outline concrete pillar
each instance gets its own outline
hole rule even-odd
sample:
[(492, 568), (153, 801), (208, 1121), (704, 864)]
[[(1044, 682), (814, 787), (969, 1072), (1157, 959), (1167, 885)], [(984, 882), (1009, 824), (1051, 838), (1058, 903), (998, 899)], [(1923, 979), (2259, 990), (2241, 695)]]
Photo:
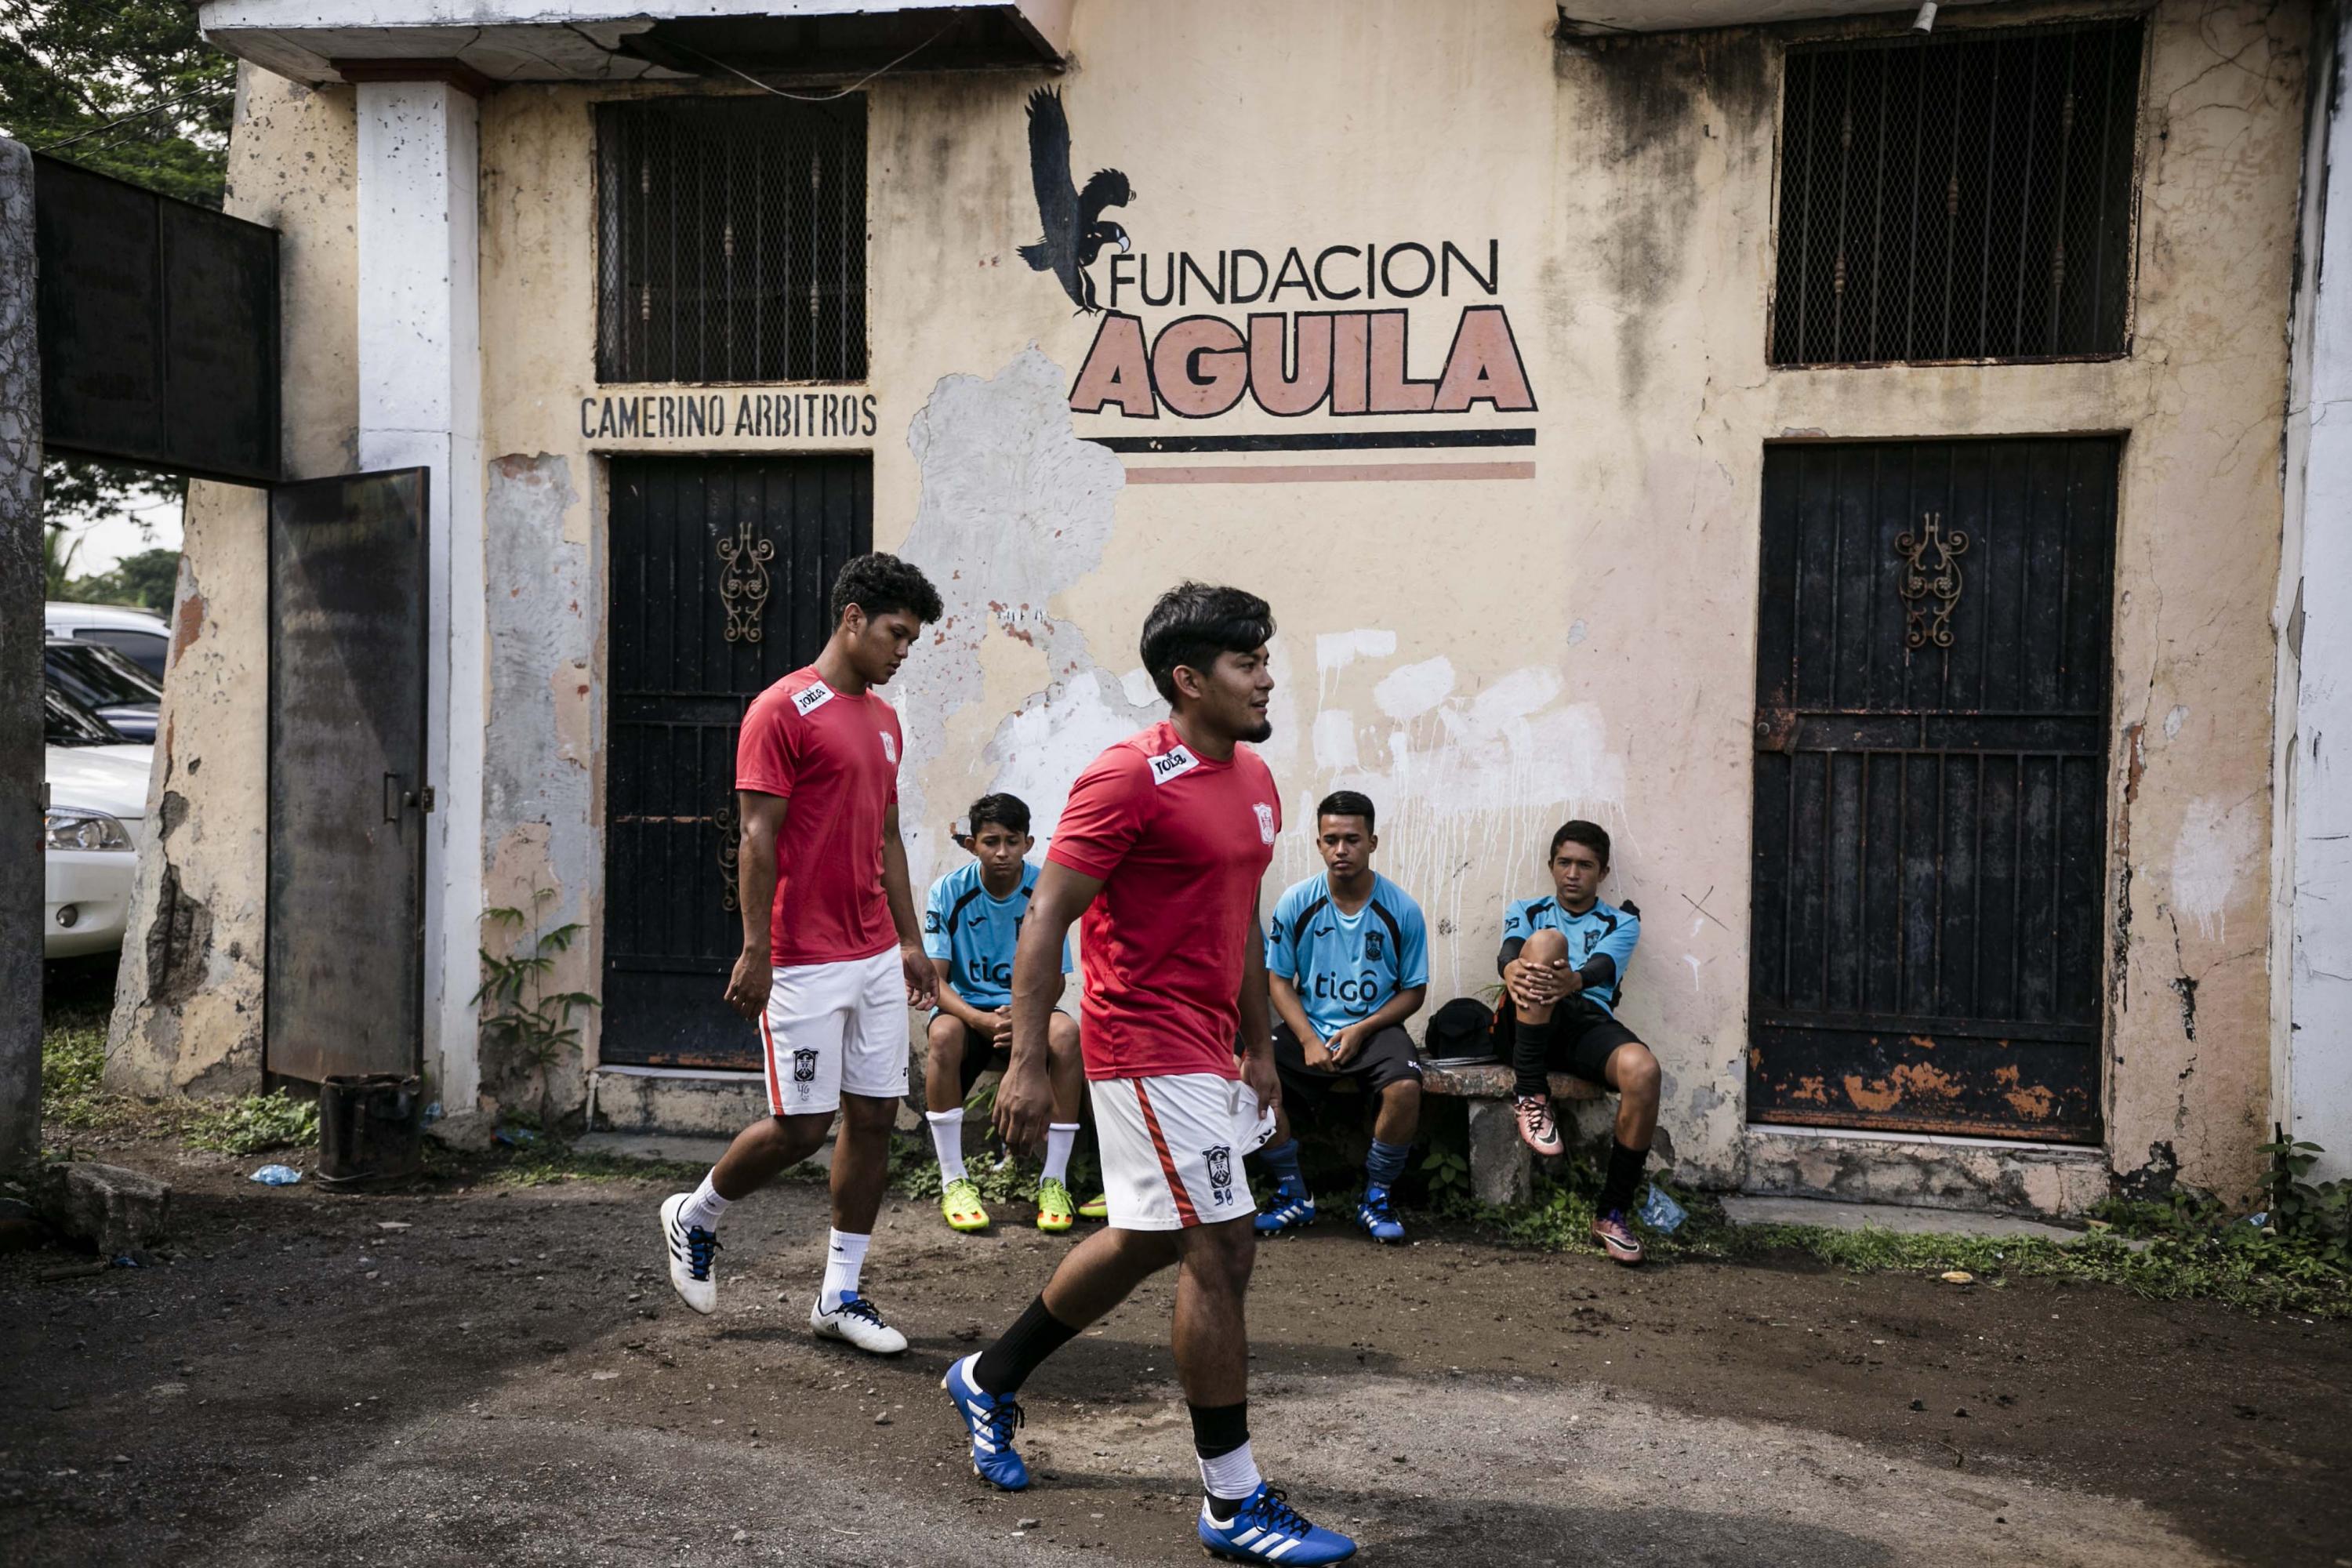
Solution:
[(36, 1159), (39, 1149), (43, 848), (35, 829), (44, 778), (43, 708), (40, 385), (36, 325), (33, 167), (29, 152), (16, 142), (0, 137), (0, 1171), (13, 1170)]
[(430, 469), (429, 664), (427, 776), (438, 797), (426, 852), (424, 1065), (450, 1110), (471, 1109), (479, 1084), (478, 1036), (471, 997), (479, 981), (478, 951), (484, 882), (480, 846), (486, 697), (484, 479), (481, 445), (478, 297), (478, 113), (473, 98), (442, 81), (364, 82), (357, 89), (359, 461), (367, 471), (415, 466)]
[[(2278, 605), (2280, 681), (2274, 780), (2278, 824), (2273, 931), (2273, 1114), (2293, 1137), (2322, 1144), (2326, 1152), (2313, 1179), (2352, 1177), (2352, 107), (2342, 91), (2352, 8), (2340, 5), (2324, 10), (2315, 29), (2304, 186), (2303, 262), (2294, 321), (2285, 465), (2285, 522)], [(2338, 173), (2347, 174), (2347, 191), (2331, 189)]]
[(1532, 1154), (1518, 1134), (1515, 1107), (1512, 1100), (1478, 1099), (1467, 1102), (1469, 1161), (1474, 1195), (1480, 1203), (1496, 1205), (1510, 1205), (1527, 1203), (1532, 1195)]

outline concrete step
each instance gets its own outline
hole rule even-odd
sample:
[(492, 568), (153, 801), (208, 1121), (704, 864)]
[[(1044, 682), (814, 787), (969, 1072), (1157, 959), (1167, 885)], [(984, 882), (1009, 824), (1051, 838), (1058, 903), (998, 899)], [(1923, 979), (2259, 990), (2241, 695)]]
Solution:
[(1727, 1217), (1737, 1225), (1803, 1225), (1846, 1231), (1874, 1227), (1905, 1234), (1941, 1234), (1977, 1237), (2032, 1237), (2064, 1244), (2080, 1241), (2092, 1233), (2010, 1215), (1901, 1205), (1875, 1205), (1769, 1195), (1731, 1195), (1721, 1200)]

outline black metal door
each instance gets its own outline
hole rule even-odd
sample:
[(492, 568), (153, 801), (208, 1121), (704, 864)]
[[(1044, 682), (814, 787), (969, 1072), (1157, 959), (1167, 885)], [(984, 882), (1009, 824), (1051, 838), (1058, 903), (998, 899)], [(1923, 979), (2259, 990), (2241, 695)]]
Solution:
[(424, 781), (426, 710), (426, 470), (409, 469), (278, 485), (271, 492), (269, 532), (268, 776), (265, 1066), (270, 1073), (315, 1082), (331, 1074), (414, 1073), (421, 1063), (424, 841), (430, 798)]
[(611, 468), (606, 880), (601, 1059), (609, 1063), (758, 1069), (755, 1036), (721, 1001), (725, 980), (742, 944), (735, 889), (734, 762), (738, 727), (750, 700), (776, 679), (813, 661), (832, 629), (827, 606), (832, 581), (844, 563), (871, 547), (871, 468), (865, 457), (614, 459)]
[(1748, 1108), (1757, 1121), (2091, 1142), (2101, 1137), (2101, 938), (2116, 444), (2107, 439), (1780, 446), (1766, 453), (1756, 740)]

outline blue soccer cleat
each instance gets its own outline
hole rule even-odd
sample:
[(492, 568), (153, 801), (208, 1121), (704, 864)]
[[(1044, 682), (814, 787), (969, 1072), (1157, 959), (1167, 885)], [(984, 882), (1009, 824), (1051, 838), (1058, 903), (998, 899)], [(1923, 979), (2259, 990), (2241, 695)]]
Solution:
[(941, 1380), (968, 1431), (974, 1473), (999, 1489), (1013, 1491), (1026, 1489), (1031, 1479), (1025, 1465), (1013, 1447), (1013, 1433), (1024, 1422), (1021, 1407), (1014, 1396), (992, 1394), (980, 1389), (970, 1377), (978, 1358), (976, 1353), (953, 1363)]
[(1294, 1194), (1278, 1186), (1254, 1219), (1254, 1230), (1258, 1237), (1276, 1237), (1304, 1228), (1314, 1224), (1317, 1212), (1313, 1198), (1303, 1191)]
[(1404, 1229), (1391, 1209), (1387, 1189), (1375, 1186), (1368, 1189), (1357, 1207), (1355, 1216), (1357, 1224), (1376, 1241), (1388, 1245), (1401, 1244), (1404, 1238)]
[(1235, 1562), (1255, 1563), (1276, 1562), (1286, 1565), (1338, 1563), (1355, 1556), (1357, 1543), (1345, 1536), (1312, 1524), (1287, 1505), (1283, 1492), (1263, 1483), (1227, 1522), (1214, 1520), (1204, 1499), (1197, 1530), (1202, 1545), (1213, 1556)]

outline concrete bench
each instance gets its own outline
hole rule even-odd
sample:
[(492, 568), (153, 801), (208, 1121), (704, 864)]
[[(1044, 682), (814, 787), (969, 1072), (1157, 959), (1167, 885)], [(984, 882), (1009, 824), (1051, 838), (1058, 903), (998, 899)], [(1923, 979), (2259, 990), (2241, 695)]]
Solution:
[[(1467, 1110), (1470, 1175), (1475, 1197), (1487, 1205), (1522, 1204), (1531, 1197), (1533, 1154), (1518, 1136), (1513, 1102), (1515, 1074), (1508, 1063), (1496, 1061), (1451, 1066), (1423, 1065), (1423, 1093), (1463, 1100)], [(1549, 1077), (1550, 1097), (1556, 1106), (1606, 1098), (1611, 1090), (1571, 1075), (1555, 1072)]]

